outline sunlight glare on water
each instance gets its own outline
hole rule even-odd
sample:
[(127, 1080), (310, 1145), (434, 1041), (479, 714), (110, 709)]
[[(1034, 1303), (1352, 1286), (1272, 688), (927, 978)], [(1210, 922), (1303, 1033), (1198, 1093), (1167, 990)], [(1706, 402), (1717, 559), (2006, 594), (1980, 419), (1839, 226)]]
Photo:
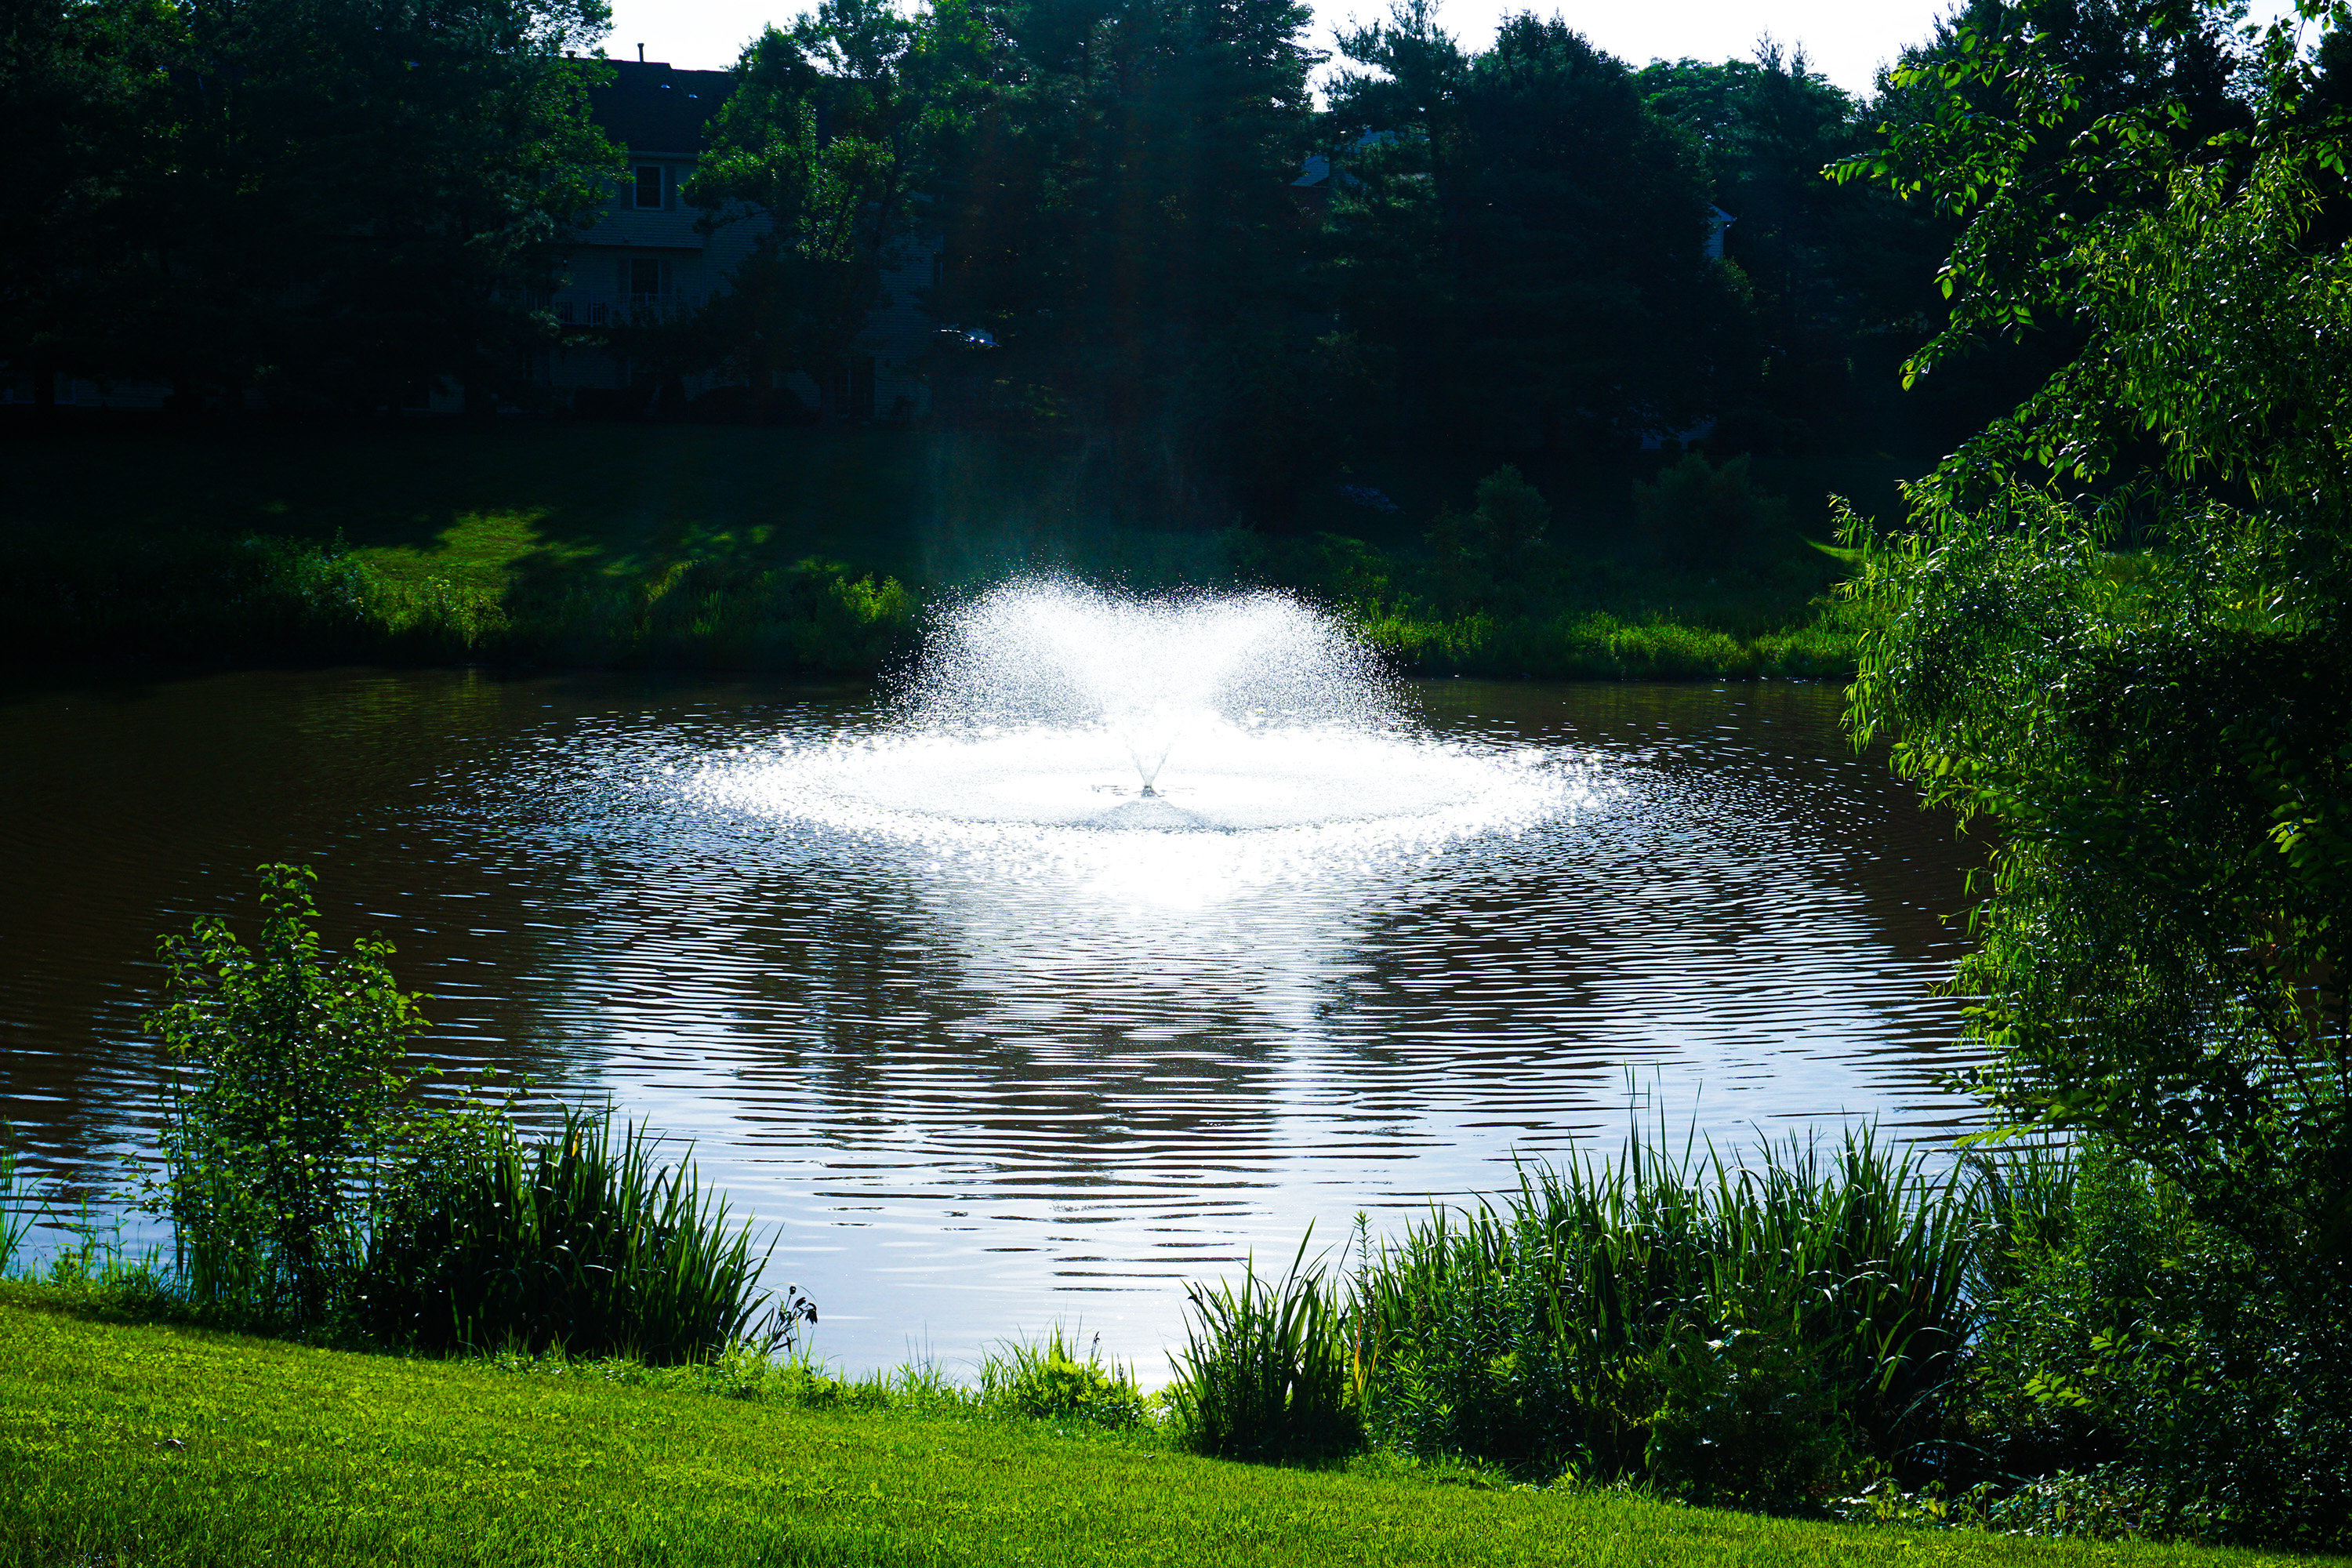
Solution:
[(1360, 1208), (1381, 1229), (1513, 1179), (1512, 1164), (1622, 1139), (1631, 1095), (1719, 1148), (1875, 1116), (1896, 1136), (1935, 1136), (1968, 1112), (1944, 1088), (1957, 1002), (1931, 994), (1954, 957), (1962, 847), (1839, 731), (1834, 690), (1778, 682), (1719, 687), (1386, 680), (1335, 623), (1272, 595), (1147, 600), (1034, 583), (974, 600), (940, 625), (929, 657), (895, 693), (739, 679), (443, 671), (259, 672), (15, 695), (0, 710), (0, 1090), (36, 1169), (100, 1197), (154, 1149), (154, 936), (207, 914), (244, 917), (257, 861), (314, 863), (331, 945), (383, 931), (403, 984), (429, 994), (424, 1055), (451, 1071), (484, 1067), (642, 1119), (683, 1143), (824, 1310), (821, 1352), (866, 1368), (927, 1348), (961, 1369), (989, 1342), (1071, 1318), (1149, 1368), (1182, 1331), (1182, 1286), (1340, 1233)]

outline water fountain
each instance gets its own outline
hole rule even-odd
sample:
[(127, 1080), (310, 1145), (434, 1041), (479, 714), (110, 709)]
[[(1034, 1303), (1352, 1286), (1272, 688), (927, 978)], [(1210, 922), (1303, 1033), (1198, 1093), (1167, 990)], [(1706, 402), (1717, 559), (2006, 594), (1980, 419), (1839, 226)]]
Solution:
[(1928, 995), (1960, 942), (1937, 917), (1971, 853), (1846, 742), (1826, 688), (1391, 681), (1341, 624), (1273, 595), (1137, 596), (1034, 580), (975, 596), (940, 618), (928, 655), (894, 694), (714, 680), (448, 671), (272, 672), (27, 697), (0, 707), (0, 748), (45, 760), (12, 774), (0, 964), (0, 1090), (43, 1142), (100, 1170), (142, 1135), (152, 1072), (132, 974), (160, 926), (215, 908), (260, 856), (320, 860), (332, 898), (400, 935), (403, 982), (433, 993), (436, 1058), (524, 1073), (568, 1096), (606, 1096), (697, 1148), (705, 1174), (780, 1233), (775, 1268), (824, 1304), (824, 1352), (857, 1368), (895, 1363), (913, 1340), (950, 1361), (1071, 1315), (1148, 1365), (1182, 1331), (1181, 1281), (1229, 1274), (1357, 1211), (1406, 1218), (1622, 1128), (1627, 1070), (1727, 1148), (1850, 1110), (1929, 1130), (1958, 1115), (1941, 1089), (1957, 1000)]
[(929, 651), (899, 693), (892, 721), (877, 732), (788, 746), (713, 769), (701, 786), (709, 795), (788, 816), (929, 842), (1036, 841), (1039, 833), (1316, 835), (1322, 848), (1454, 837), (1465, 830), (1539, 817), (1570, 805), (1582, 781), (1557, 754), (1485, 749), (1432, 739), (1411, 721), (1374, 656), (1335, 618), (1274, 592), (1140, 596), (1032, 578), (987, 592), (941, 616)]

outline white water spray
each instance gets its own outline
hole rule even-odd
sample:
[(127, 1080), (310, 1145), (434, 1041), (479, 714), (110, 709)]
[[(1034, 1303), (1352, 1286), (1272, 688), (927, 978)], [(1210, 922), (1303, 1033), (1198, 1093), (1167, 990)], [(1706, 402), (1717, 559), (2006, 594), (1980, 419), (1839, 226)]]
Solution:
[(1371, 653), (1335, 619), (1276, 593), (1128, 596), (1050, 580), (1025, 580), (993, 590), (944, 616), (890, 723), (877, 731), (756, 753), (709, 770), (698, 787), (714, 802), (956, 849), (1017, 847), (1066, 858), (1072, 844), (1035, 838), (1076, 829), (1112, 833), (1142, 851), (1137, 834), (1276, 835), (1248, 858), (1345, 859), (1380, 845), (1391, 850), (1534, 820), (1574, 805), (1582, 774), (1559, 754), (1435, 741), (1409, 722)]

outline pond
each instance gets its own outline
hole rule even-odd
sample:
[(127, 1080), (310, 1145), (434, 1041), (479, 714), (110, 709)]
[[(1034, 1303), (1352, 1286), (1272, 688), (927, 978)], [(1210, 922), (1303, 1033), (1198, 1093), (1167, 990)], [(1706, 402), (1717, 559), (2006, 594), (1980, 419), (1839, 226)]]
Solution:
[[(771, 1279), (797, 1281), (823, 1309), (819, 1350), (855, 1368), (929, 1354), (959, 1371), (991, 1340), (1069, 1322), (1154, 1377), (1181, 1325), (1181, 1283), (1289, 1257), (1311, 1221), (1317, 1245), (1341, 1243), (1359, 1210), (1381, 1226), (1513, 1180), (1512, 1163), (1617, 1147), (1631, 1118), (1733, 1150), (1867, 1118), (1903, 1136), (1940, 1137), (1968, 1112), (1937, 1080), (1956, 1064), (1956, 1005), (1930, 994), (1958, 955), (1963, 873), (1976, 853), (1840, 733), (1835, 686), (1405, 682), (1396, 695), (1413, 725), (1449, 752), (1538, 769), (1551, 804), (1411, 834), (1149, 833), (957, 840), (780, 807), (765, 780), (884, 721), (874, 692), (738, 680), (334, 669), (21, 690), (0, 700), (0, 1095), (35, 1167), (89, 1189), (118, 1182), (150, 1142), (156, 1060), (140, 1026), (159, 988), (154, 938), (204, 912), (249, 912), (257, 862), (313, 862), (331, 942), (381, 929), (404, 984), (432, 994), (427, 1055), (449, 1068), (489, 1064), (562, 1096), (604, 1099), (694, 1146), (704, 1173), (776, 1239)], [(1182, 807), (1181, 752), (1165, 798)]]

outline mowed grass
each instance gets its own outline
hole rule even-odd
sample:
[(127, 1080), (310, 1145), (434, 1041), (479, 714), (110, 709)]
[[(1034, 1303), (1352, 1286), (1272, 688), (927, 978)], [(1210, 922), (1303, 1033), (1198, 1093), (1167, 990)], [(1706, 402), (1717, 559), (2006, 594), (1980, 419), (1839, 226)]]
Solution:
[(2288, 1558), (2142, 1544), (2105, 1545), (1790, 1521), (1689, 1509), (1625, 1496), (1469, 1485), (1376, 1458), (1339, 1470), (1276, 1469), (1188, 1458), (1138, 1438), (1059, 1436), (1019, 1423), (902, 1413), (812, 1410), (731, 1400), (711, 1393), (518, 1373), (477, 1363), (353, 1355), (180, 1328), (89, 1321), (26, 1287), (0, 1288), (0, 1563), (1656, 1563), (2250, 1564)]

